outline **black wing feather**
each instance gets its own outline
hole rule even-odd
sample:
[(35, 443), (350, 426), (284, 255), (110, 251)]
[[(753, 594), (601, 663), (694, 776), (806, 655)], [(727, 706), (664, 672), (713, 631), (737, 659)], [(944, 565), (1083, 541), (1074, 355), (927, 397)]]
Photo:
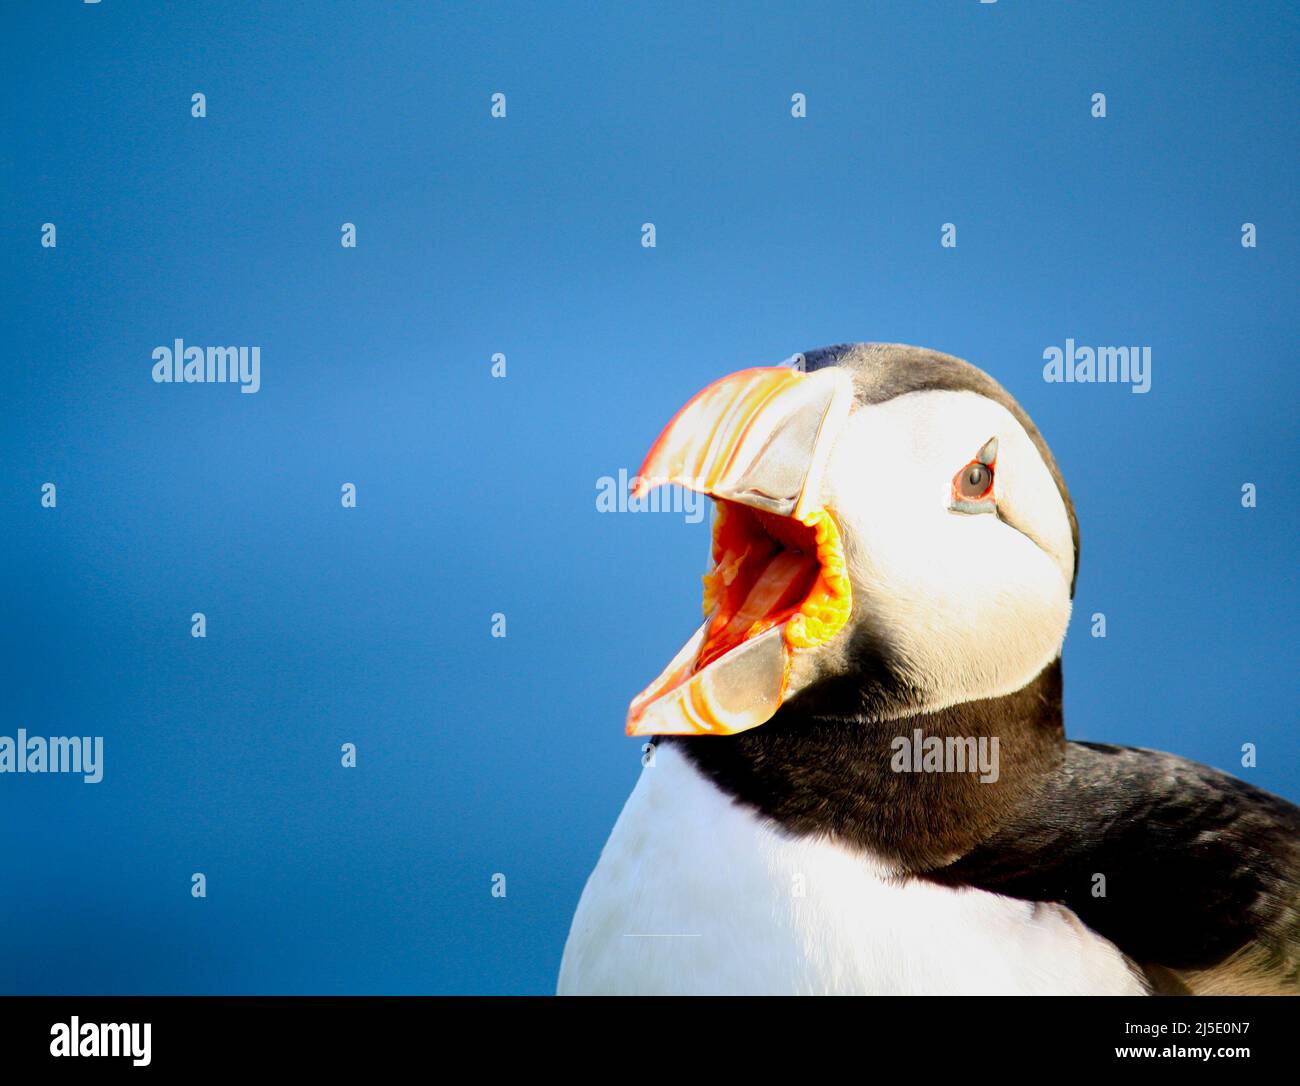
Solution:
[(952, 885), (970, 885), (1022, 899), (1062, 902), (1145, 970), (1157, 989), (1232, 992), (1295, 991), (1300, 989), (1300, 808), (1217, 770), (1163, 752), (1090, 743), (1069, 743), (1062, 767), (1045, 779), (998, 834), (929, 878)]

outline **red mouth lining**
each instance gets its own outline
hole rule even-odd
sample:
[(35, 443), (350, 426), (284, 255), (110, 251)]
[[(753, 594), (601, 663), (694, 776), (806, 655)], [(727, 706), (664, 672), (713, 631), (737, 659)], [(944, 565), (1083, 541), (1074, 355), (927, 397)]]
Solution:
[(705, 613), (715, 611), (693, 671), (698, 672), (744, 642), (790, 620), (814, 591), (821, 568), (817, 555), (816, 531), (801, 522), (727, 501), (719, 501), (713, 544), (714, 567), (705, 577)]

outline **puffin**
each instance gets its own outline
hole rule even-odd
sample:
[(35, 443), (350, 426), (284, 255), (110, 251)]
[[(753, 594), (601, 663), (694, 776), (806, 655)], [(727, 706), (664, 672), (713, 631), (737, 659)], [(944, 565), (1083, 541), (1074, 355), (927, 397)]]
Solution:
[(642, 771), (581, 894), (564, 950), (556, 989), (561, 995), (1030, 994), (1300, 994), (1300, 808), (1215, 769), (1157, 750), (1066, 740), (1061, 658), (1077, 577), (1080, 530), (1068, 490), (1047, 443), (1022, 407), (987, 373), (954, 356), (901, 344), (854, 343), (807, 351), (782, 364), (745, 369), (709, 384), (672, 418), (648, 453), (633, 494), (676, 483), (713, 500), (711, 559), (703, 579), (703, 624), (629, 707), (625, 731), (643, 739)]

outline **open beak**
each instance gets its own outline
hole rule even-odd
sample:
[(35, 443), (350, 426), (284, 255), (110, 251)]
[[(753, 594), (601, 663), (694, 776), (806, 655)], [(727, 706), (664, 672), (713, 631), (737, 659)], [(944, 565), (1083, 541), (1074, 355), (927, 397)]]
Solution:
[(854, 395), (850, 376), (834, 367), (806, 374), (783, 366), (748, 369), (718, 380), (701, 391), (676, 414), (652, 446), (632, 492), (639, 497), (655, 486), (673, 482), (714, 498), (712, 568), (704, 577), (704, 623), (661, 674), (629, 706), (627, 734), (732, 734), (763, 724), (793, 692), (792, 670), (797, 654), (825, 643), (844, 626), (852, 605), (838, 528), (830, 513), (820, 505), (821, 477), (834, 440), (848, 414)]

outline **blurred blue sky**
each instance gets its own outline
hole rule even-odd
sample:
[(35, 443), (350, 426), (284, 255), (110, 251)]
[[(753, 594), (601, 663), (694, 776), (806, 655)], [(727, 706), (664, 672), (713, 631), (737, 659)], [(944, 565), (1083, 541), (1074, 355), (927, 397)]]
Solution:
[[(11, 4), (4, 13), (3, 314), (0, 540), (5, 705), (0, 734), (103, 734), (105, 780), (0, 775), (0, 990), (36, 992), (550, 992), (578, 892), (639, 770), (639, 745), (621, 734), (626, 703), (694, 629), (709, 528), (676, 515), (598, 515), (595, 480), (637, 464), (660, 427), (689, 394), (720, 373), (846, 339), (907, 341), (965, 356), (1004, 382), (1045, 432), (1071, 486), (1082, 523), (1082, 573), (1066, 655), (1067, 725), (1073, 736), (1171, 749), (1300, 800), (1295, 733), (1297, 212), (1295, 5), (960, 2), (747, 5), (148, 3)], [(262, 346), (262, 389), (153, 384), (150, 352), (173, 341)], [(1153, 391), (1043, 383), (1042, 350), (1065, 342), (1152, 346)], [(1239, 769), (1241, 743), (1258, 743), (1258, 768)], [(1107, 613), (1108, 638), (1087, 636), (1092, 611)], [(44, 481), (58, 484), (58, 510), (39, 507)], [(191, 612), (207, 613), (208, 638), (190, 638)], [(488, 636), (493, 611), (507, 613), (509, 637)], [(357, 223), (358, 248), (339, 247), (341, 223)], [(208, 899), (190, 898), (193, 871), (208, 875)], [(940, 248), (941, 223), (958, 225), (958, 248)], [(341, 483), (358, 485), (358, 508), (340, 508)], [(357, 769), (339, 767), (344, 741), (359, 746)], [(1258, 249), (1239, 245), (1244, 221), (1258, 224)], [(488, 116), (495, 91), (508, 94), (507, 119)], [(1245, 481), (1258, 484), (1259, 508), (1240, 508)], [(41, 223), (57, 224), (57, 249), (40, 247)], [(1092, 92), (1107, 94), (1108, 117), (1090, 117)], [(792, 93), (808, 95), (808, 117), (791, 119)], [(488, 359), (500, 351), (510, 376), (492, 380)], [(489, 895), (492, 873), (508, 875), (506, 899)], [(190, 117), (193, 92), (207, 94), (207, 118)], [(657, 249), (639, 245), (645, 221), (657, 224)]]

